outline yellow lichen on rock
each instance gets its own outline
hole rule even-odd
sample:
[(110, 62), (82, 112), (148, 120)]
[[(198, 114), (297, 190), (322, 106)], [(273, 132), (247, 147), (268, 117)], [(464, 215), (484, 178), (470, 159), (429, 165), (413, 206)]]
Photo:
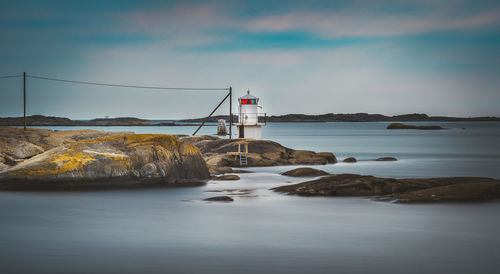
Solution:
[(87, 153), (75, 151), (71, 148), (62, 153), (57, 154), (46, 163), (37, 167), (37, 168), (22, 170), (18, 171), (21, 173), (26, 173), (27, 175), (34, 176), (55, 175), (73, 171), (81, 169), (86, 165), (96, 161), (95, 155)]
[(181, 141), (175, 136), (163, 134), (125, 134), (84, 140), (71, 143), (63, 147), (55, 148), (34, 158), (15, 169), (0, 175), (0, 181), (13, 179), (39, 181), (84, 181), (120, 178), (125, 182), (130, 179), (139, 184), (144, 179), (153, 179), (160, 183), (176, 183), (185, 181), (209, 179), (210, 175), (199, 149), (191, 144)]

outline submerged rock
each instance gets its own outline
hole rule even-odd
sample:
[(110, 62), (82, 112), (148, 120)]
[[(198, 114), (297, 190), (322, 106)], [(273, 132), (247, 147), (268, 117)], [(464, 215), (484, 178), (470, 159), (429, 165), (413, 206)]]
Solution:
[(398, 160), (394, 157), (379, 157), (381, 158), (377, 158), (376, 161), (396, 161)]
[(353, 163), (357, 162), (356, 158), (352, 157), (347, 157), (349, 158), (345, 158), (343, 161), (343, 162), (348, 163)]
[(166, 184), (196, 182), (204, 181), (210, 178), (209, 172), (200, 152), (196, 147), (171, 135), (151, 134), (131, 134), (112, 136), (75, 142), (65, 146), (60, 146), (49, 150), (0, 173), (0, 189), (58, 188), (73, 187), (91, 187), (148, 184)]
[(401, 123), (392, 123), (387, 126), (387, 129), (409, 129), (428, 130), (438, 130), (445, 129), (440, 126), (436, 126), (430, 125), (432, 126), (427, 125), (425, 126), (409, 125)]
[(461, 177), (436, 178), (422, 179), (403, 179), (381, 178), (370, 176), (351, 174), (340, 174), (326, 176), (319, 179), (292, 185), (281, 186), (273, 189), (275, 191), (289, 194), (307, 196), (382, 196), (391, 200), (396, 200), (401, 203), (422, 202), (467, 201), (475, 201), (496, 199), (500, 199), (500, 180), (489, 178)]
[(308, 167), (304, 168), (298, 168), (281, 173), (281, 175), (293, 177), (316, 177), (320, 176), (329, 175), (330, 174), (324, 171), (312, 168), (306, 168)]
[(234, 199), (228, 196), (214, 196), (216, 197), (212, 197), (204, 199), (204, 201), (210, 201), (227, 202), (233, 202), (234, 200)]

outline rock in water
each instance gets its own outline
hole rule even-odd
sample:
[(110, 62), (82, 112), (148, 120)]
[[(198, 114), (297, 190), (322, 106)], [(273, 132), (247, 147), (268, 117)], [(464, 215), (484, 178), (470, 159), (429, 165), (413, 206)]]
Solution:
[(349, 158), (345, 158), (343, 161), (343, 162), (348, 163), (353, 163), (357, 162), (356, 158), (352, 157), (347, 157)]
[(376, 161), (397, 161), (397, 159), (393, 157), (379, 157), (381, 158), (377, 158)]
[[(275, 142), (268, 140), (257, 140), (247, 139), (248, 147), (248, 166), (266, 166), (289, 165), (314, 165), (336, 163), (337, 160), (334, 154), (330, 152), (317, 152), (302, 150), (294, 150), (283, 146)], [(233, 167), (240, 167), (239, 158), (225, 153), (229, 152), (234, 152), (238, 151), (238, 143), (242, 140), (234, 139), (223, 139), (212, 136), (189, 136), (180, 138), (183, 140), (189, 142), (198, 147), (203, 154), (209, 166), (218, 167), (226, 166)]]
[(198, 148), (171, 135), (153, 134), (131, 134), (127, 135), (112, 136), (76, 142), (49, 150), (5, 171), (0, 174), (0, 189), (59, 188), (69, 187), (134, 185), (141, 184), (165, 184), (198, 182), (208, 180), (211, 176)]
[(224, 119), (220, 119), (218, 120), (217, 135), (222, 136), (223, 136), (227, 135), (226, 122)]
[(380, 200), (385, 198), (402, 203), (423, 202), (469, 201), (478, 201), (485, 200), (500, 199), (500, 180), (496, 180), (491, 178), (459, 177), (434, 178), (424, 179), (403, 179), (381, 178), (370, 176), (351, 174), (340, 174), (326, 176), (318, 179), (297, 184), (278, 187), (272, 189), (275, 191), (290, 194), (306, 196), (383, 196), (376, 199)]
[(234, 200), (234, 199), (228, 196), (214, 196), (216, 197), (212, 197), (204, 199), (206, 201), (211, 201), (228, 202), (233, 202)]
[(231, 174), (233, 175), (227, 175), (215, 176), (211, 179), (216, 180), (238, 180), (241, 178), (237, 175)]
[(409, 129), (428, 130), (438, 130), (445, 129), (440, 126), (434, 126), (424, 125), (426, 126), (409, 125), (401, 123), (392, 123), (387, 126), (387, 129)]
[(281, 174), (281, 175), (293, 177), (314, 177), (328, 175), (330, 174), (324, 171), (312, 168), (295, 168), (297, 169), (290, 170)]

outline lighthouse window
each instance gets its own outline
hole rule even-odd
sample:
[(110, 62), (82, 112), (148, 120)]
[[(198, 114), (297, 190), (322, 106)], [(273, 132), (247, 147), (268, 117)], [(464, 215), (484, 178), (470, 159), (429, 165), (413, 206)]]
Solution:
[(241, 104), (256, 104), (256, 99), (241, 99)]

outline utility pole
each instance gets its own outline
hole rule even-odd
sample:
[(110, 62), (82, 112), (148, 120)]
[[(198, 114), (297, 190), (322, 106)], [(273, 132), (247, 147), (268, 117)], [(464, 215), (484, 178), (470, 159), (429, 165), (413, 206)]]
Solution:
[(232, 139), (232, 124), (233, 120), (232, 109), (232, 87), (230, 87), (229, 90), (230, 97), (229, 100), (229, 118), (229, 139)]
[(23, 75), (23, 96), (24, 112), (24, 131), (26, 131), (26, 72), (24, 72)]

